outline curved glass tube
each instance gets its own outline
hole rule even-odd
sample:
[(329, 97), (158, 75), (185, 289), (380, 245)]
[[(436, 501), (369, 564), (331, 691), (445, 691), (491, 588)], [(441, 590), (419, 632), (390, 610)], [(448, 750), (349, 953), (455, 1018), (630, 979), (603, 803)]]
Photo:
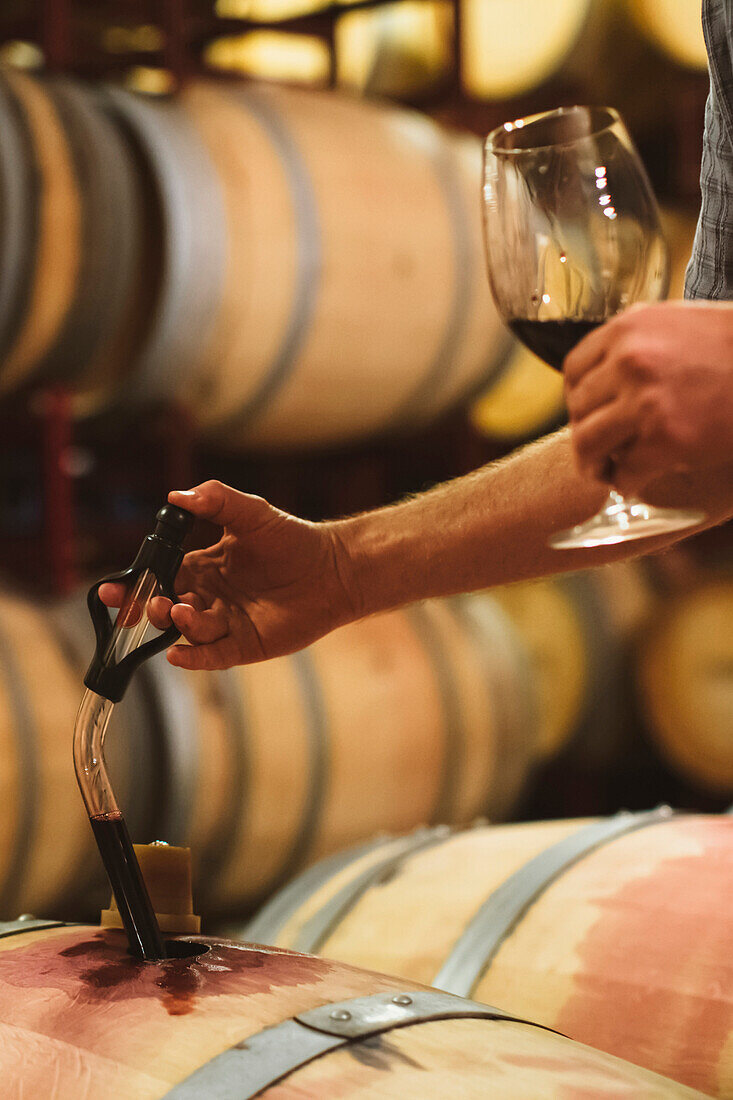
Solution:
[[(166, 950), (125, 822), (116, 800), (104, 759), (104, 741), (114, 702), (88, 688), (84, 693), (76, 718), (73, 745), (73, 758), (77, 780), (128, 939), (132, 953), (150, 961), (166, 959)], [(123, 602), (103, 659), (104, 666), (115, 665), (142, 644), (148, 627), (147, 603), (159, 590), (159, 583), (154, 573), (146, 569), (138, 578)]]
[(90, 817), (120, 812), (114, 795), (106, 768), (103, 752), (104, 739), (114, 705), (111, 701), (88, 689), (83, 695), (76, 719), (73, 746), (74, 765), (78, 784), (88, 813)]
[[(106, 768), (103, 752), (105, 735), (114, 703), (87, 688), (82, 698), (75, 724), (73, 753), (76, 776), (89, 816), (120, 812), (118, 807)], [(143, 643), (149, 624), (147, 606), (151, 598), (158, 594), (160, 586), (157, 577), (149, 570), (143, 570), (126, 596), (119, 611), (113, 632), (103, 658), (104, 665), (116, 664)]]

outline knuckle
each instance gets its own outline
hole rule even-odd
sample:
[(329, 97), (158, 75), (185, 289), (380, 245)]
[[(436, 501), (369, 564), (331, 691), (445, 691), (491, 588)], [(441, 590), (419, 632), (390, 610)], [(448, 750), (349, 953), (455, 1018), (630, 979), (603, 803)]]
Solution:
[(665, 414), (659, 398), (659, 394), (654, 390), (644, 392), (638, 399), (634, 418), (637, 424), (637, 437), (642, 440), (654, 440), (664, 433)]
[(639, 304), (635, 303), (613, 318), (611, 322), (615, 335), (617, 339), (625, 337), (630, 333), (634, 333), (637, 328), (638, 321), (637, 317)]
[(225, 495), (226, 489), (225, 485), (219, 480), (215, 479), (208, 480), (210, 481), (205, 482), (203, 488), (211, 498), (219, 502), (223, 501)]
[(622, 345), (618, 350), (616, 360), (618, 369), (622, 379), (628, 382), (636, 382), (643, 381), (646, 376), (646, 365), (639, 346), (630, 342)]
[(646, 439), (681, 449), (686, 448), (690, 442), (690, 425), (673, 400), (662, 391), (654, 390), (642, 403), (642, 434)]

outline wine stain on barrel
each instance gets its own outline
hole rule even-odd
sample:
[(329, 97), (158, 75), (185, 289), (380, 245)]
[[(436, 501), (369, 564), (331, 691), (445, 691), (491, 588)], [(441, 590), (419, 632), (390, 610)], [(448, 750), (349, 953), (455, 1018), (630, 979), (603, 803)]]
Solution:
[[(553, 1024), (559, 1031), (587, 1044), (650, 1068), (707, 1094), (718, 1095), (720, 1065), (733, 1028), (733, 964), (730, 958), (733, 922), (728, 901), (733, 890), (733, 820), (722, 818), (681, 819), (663, 826), (671, 839), (679, 829), (676, 842), (655, 861), (651, 848), (647, 871), (593, 900), (599, 916), (574, 950), (577, 964), (572, 993)], [(635, 842), (649, 844), (642, 831)], [(623, 840), (632, 846), (636, 833)]]
[[(181, 1016), (191, 1012), (201, 998), (217, 995), (267, 993), (281, 988), (313, 985), (325, 980), (334, 970), (334, 965), (324, 960), (268, 948), (201, 940), (203, 954), (154, 962), (145, 962), (129, 954), (124, 933), (105, 931), (90, 935), (86, 929), (81, 940), (78, 932), (70, 932), (73, 942), (63, 947), (65, 937), (52, 937), (24, 945), (20, 936), (18, 947), (0, 952), (0, 1017), (6, 1004), (11, 1006), (16, 988), (35, 989), (50, 993), (61, 992), (72, 1000), (65, 1011), (72, 1017), (78, 1005), (117, 1003), (141, 998), (158, 1000), (170, 1015)], [(190, 941), (169, 941), (174, 945)]]

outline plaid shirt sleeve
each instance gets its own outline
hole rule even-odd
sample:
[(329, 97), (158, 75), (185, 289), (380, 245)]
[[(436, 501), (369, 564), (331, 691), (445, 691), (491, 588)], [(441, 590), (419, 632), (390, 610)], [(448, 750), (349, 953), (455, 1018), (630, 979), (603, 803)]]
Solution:
[(709, 60), (710, 78), (710, 91), (706, 107), (700, 182), (702, 201), (691, 259), (686, 272), (685, 294), (686, 298), (733, 299), (733, 142), (733, 63), (731, 55), (733, 44), (733, 0), (703, 0), (702, 19)]

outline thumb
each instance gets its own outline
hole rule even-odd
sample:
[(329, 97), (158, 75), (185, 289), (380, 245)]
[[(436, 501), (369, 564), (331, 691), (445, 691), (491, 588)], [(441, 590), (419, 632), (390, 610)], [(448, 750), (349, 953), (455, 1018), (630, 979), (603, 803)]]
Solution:
[(189, 490), (172, 490), (168, 495), (169, 502), (187, 510), (197, 517), (207, 520), (219, 526), (248, 529), (262, 522), (265, 514), (271, 512), (271, 507), (263, 498), (243, 493), (215, 480), (209, 480)]

